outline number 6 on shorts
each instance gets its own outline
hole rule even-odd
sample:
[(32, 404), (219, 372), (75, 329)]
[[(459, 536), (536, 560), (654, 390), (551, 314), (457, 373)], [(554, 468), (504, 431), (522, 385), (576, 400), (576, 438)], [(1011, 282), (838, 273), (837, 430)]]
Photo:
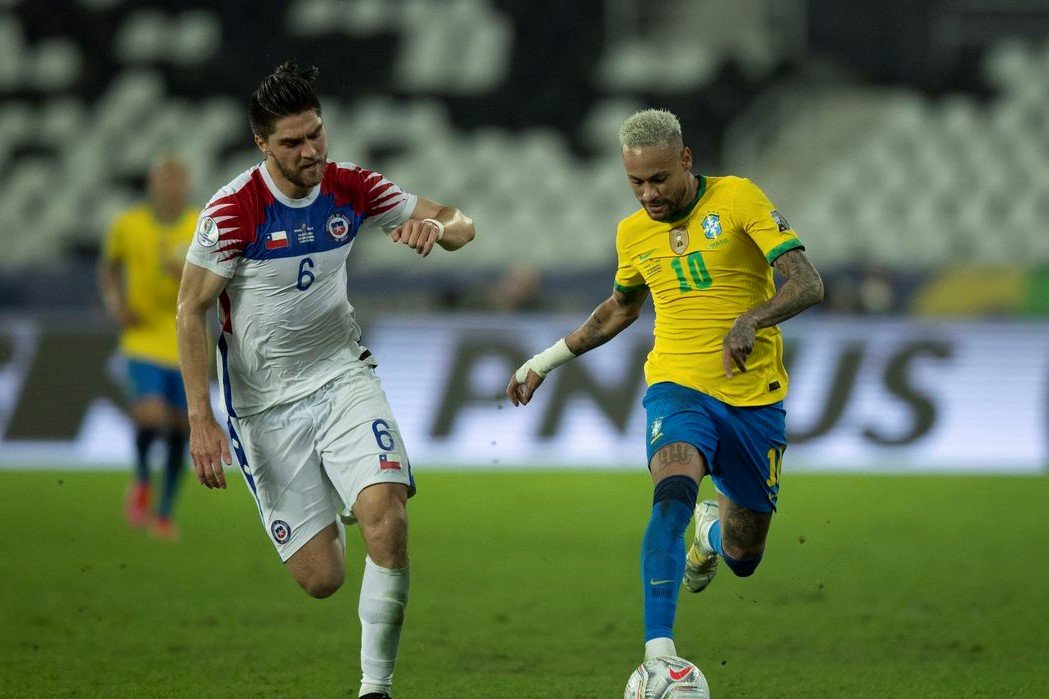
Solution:
[(380, 448), (386, 451), (390, 451), (394, 449), (395, 445), (394, 439), (392, 435), (389, 431), (389, 425), (384, 419), (378, 419), (372, 422), (372, 430), (377, 443)]

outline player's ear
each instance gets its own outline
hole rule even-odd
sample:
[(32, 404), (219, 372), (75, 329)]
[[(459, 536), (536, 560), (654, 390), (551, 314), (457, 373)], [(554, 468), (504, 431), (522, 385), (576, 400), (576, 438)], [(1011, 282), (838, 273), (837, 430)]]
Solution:
[(269, 156), (270, 152), (265, 139), (257, 133), (255, 133), (254, 138), (255, 144), (264, 155)]
[(684, 146), (682, 150), (681, 158), (683, 167), (686, 172), (691, 171), (693, 160), (691, 151), (688, 146)]

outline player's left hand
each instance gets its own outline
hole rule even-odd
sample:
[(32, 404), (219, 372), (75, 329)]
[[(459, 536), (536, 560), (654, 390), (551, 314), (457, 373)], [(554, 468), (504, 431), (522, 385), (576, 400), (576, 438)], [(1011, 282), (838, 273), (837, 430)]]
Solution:
[(430, 253), (437, 239), (439, 228), (430, 221), (411, 219), (392, 231), (391, 238), (394, 242), (400, 242), (412, 248), (419, 254), (424, 257)]
[(732, 378), (734, 374), (733, 363), (743, 373), (747, 372), (746, 364), (748, 356), (752, 352), (756, 339), (756, 323), (751, 316), (744, 314), (737, 318), (730, 330), (723, 340), (723, 366), (726, 378)]
[(541, 377), (534, 371), (529, 368), (524, 383), (518, 381), (516, 375), (511, 376), (509, 384), (506, 390), (506, 394), (514, 406), (527, 405), (530, 401), (534, 393), (542, 383), (545, 377)]

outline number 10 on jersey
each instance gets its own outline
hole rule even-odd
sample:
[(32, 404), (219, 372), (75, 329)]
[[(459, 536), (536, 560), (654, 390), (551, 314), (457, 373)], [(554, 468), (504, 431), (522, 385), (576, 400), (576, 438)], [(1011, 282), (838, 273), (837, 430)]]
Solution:
[(671, 259), (671, 265), (676, 274), (679, 285), (679, 291), (683, 293), (705, 290), (712, 285), (712, 279), (705, 265), (701, 253), (697, 251), (692, 253), (685, 258), (690, 279), (686, 279), (684, 267), (680, 258)]

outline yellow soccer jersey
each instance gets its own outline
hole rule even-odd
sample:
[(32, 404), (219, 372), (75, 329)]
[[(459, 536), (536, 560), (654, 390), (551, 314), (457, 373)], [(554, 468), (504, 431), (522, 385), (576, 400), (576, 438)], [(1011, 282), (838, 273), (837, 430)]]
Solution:
[(768, 300), (776, 293), (771, 265), (780, 254), (803, 246), (791, 227), (759, 188), (747, 179), (736, 177), (700, 177), (696, 200), (679, 220), (669, 223), (653, 221), (643, 208), (620, 222), (617, 232), (618, 268), (614, 285), (620, 289), (648, 286), (655, 306), (654, 346), (644, 368), (648, 384), (669, 381), (695, 389), (735, 406), (757, 406), (775, 403), (787, 394), (787, 376), (783, 363), (782, 337), (777, 327), (759, 328), (753, 353), (748, 358), (747, 371), (726, 379), (723, 367), (723, 340), (738, 315)]
[(124, 291), (130, 309), (137, 317), (140, 323), (124, 330), (120, 342), (121, 352), (130, 357), (173, 367), (178, 367), (175, 321), (177, 298), (180, 280), (179, 273), (194, 232), (199, 211), (188, 209), (172, 224), (159, 223), (149, 205), (141, 205), (130, 209), (117, 219), (107, 237), (103, 253), (107, 262), (119, 262), (124, 273)]

